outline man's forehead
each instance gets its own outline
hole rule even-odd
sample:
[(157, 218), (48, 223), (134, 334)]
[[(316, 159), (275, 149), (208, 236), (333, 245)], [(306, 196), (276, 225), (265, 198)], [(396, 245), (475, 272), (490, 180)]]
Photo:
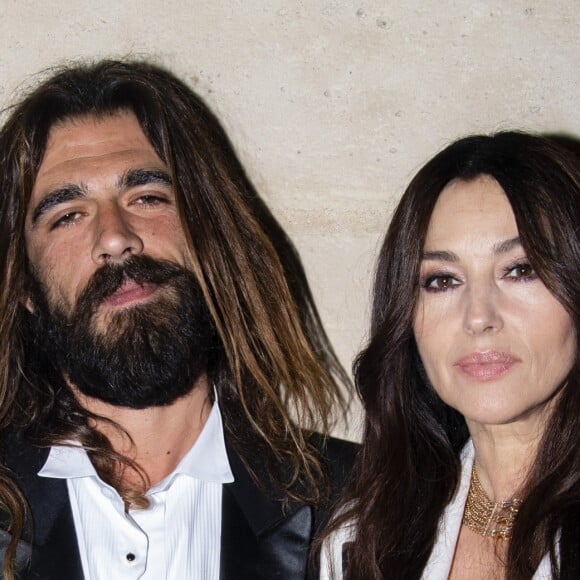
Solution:
[(154, 148), (145, 135), (133, 113), (122, 111), (115, 115), (101, 116), (86, 116), (71, 118), (54, 125), (49, 132), (44, 155), (40, 165), (36, 180), (38, 182), (67, 169), (83, 167), (83, 163), (87, 166), (91, 163), (98, 163), (101, 158), (123, 156), (127, 158), (133, 157), (158, 165), (162, 163)]
[(143, 131), (135, 115), (128, 111), (120, 111), (116, 113), (104, 116), (86, 115), (64, 119), (54, 124), (49, 130), (43, 162), (54, 148), (67, 149), (72, 149), (80, 147), (90, 147), (109, 142), (113, 144), (120, 143), (134, 144), (148, 147), (152, 146)]

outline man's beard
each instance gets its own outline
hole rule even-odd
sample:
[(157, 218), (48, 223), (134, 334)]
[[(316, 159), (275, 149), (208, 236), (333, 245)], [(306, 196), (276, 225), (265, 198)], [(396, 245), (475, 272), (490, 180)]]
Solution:
[[(30, 327), (35, 345), (43, 351), (43, 356), (83, 394), (114, 405), (138, 409), (169, 404), (191, 391), (195, 382), (207, 368), (208, 355), (217, 342), (215, 327), (198, 283), (192, 273), (172, 262), (157, 260), (144, 256), (134, 256), (121, 265), (105, 265), (95, 272), (70, 313), (66, 313), (60, 304), (51, 304), (47, 292), (33, 272), (29, 274), (30, 295), (34, 308)], [(100, 311), (98, 307), (128, 279), (141, 284), (158, 285), (156, 295), (146, 302), (107, 312)]]

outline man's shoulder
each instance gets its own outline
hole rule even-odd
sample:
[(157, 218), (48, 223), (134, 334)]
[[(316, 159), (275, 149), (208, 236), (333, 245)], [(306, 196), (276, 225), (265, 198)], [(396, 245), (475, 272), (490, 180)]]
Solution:
[(25, 480), (34, 479), (46, 460), (49, 453), (49, 447), (37, 445), (27, 433), (19, 430), (10, 430), (0, 434), (1, 459), (4, 466), (9, 469), (17, 480)]
[(347, 440), (330, 436), (324, 436), (318, 433), (313, 433), (310, 438), (310, 441), (326, 455), (330, 458), (337, 457), (350, 457), (354, 459), (360, 447), (360, 444)]
[(310, 437), (309, 441), (320, 453), (327, 463), (331, 480), (337, 477), (341, 480), (350, 473), (359, 448), (359, 444), (349, 441), (337, 438), (314, 433)]
[[(316, 448), (322, 456), (325, 465), (327, 469), (329, 495), (327, 501), (323, 502), (322, 509), (323, 512), (327, 511), (336, 501), (340, 494), (348, 484), (356, 456), (360, 446), (356, 443), (332, 437), (314, 434), (310, 437), (310, 441)], [(323, 516), (324, 521), (327, 516)]]

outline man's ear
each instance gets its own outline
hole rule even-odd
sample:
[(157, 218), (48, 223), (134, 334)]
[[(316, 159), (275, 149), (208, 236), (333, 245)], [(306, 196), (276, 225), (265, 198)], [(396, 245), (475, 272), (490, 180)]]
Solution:
[(20, 300), (20, 302), (24, 308), (30, 312), (32, 314), (34, 314), (35, 310), (35, 308), (29, 294), (25, 294)]

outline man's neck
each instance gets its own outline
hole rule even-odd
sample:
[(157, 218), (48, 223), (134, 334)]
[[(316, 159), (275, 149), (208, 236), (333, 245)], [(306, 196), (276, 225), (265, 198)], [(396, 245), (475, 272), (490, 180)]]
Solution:
[[(88, 411), (103, 418), (94, 422), (96, 429), (107, 437), (116, 452), (135, 461), (147, 476), (149, 485), (153, 486), (171, 473), (196, 441), (204, 426), (212, 407), (207, 378), (205, 374), (198, 379), (189, 393), (169, 405), (142, 409), (135, 409), (115, 406), (81, 394), (73, 386), (73, 391), (80, 404)], [(131, 470), (125, 470), (121, 480), (124, 485), (141, 487), (141, 479)]]

